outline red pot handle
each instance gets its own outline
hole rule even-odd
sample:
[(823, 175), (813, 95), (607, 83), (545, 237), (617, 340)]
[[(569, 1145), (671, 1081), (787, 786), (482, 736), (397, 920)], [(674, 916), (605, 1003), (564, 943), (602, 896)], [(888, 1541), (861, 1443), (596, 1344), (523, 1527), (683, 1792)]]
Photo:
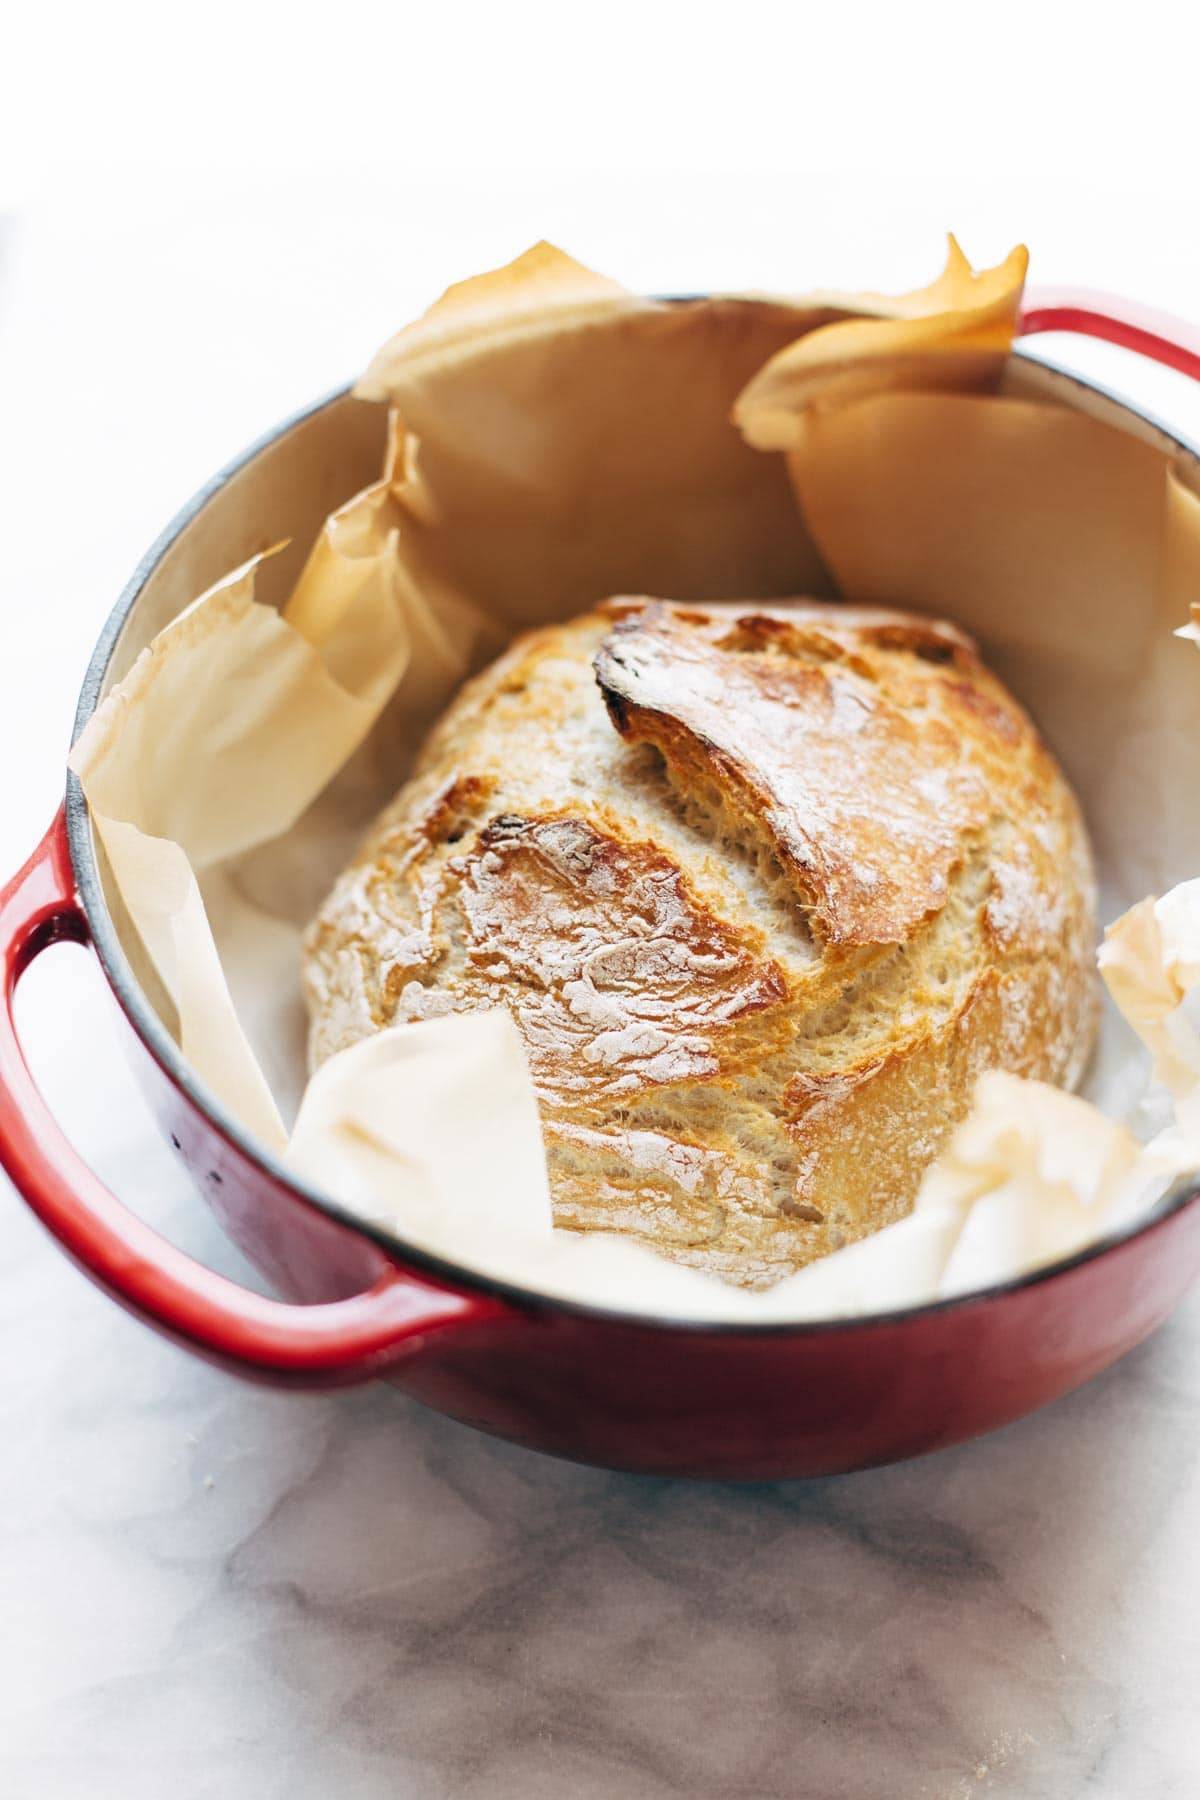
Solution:
[(119, 1203), (72, 1149), (45, 1104), (26, 1064), (14, 1026), (13, 998), (17, 983), (33, 958), (56, 940), (89, 941), (86, 919), (75, 891), (62, 810), (34, 855), (0, 896), (0, 946), (5, 1000), (0, 1009), (0, 1160), (17, 1189), (63, 1249), (94, 1281), (147, 1323), (211, 1359), (242, 1373), (297, 1386), (321, 1387), (362, 1381), (419, 1350), (430, 1332), (517, 1316), (499, 1301), (448, 1291), (402, 1270), (379, 1252), (381, 1274), (369, 1291), (332, 1303), (296, 1306), (257, 1295), (192, 1260)]
[(1018, 336), (1028, 336), (1049, 331), (1063, 331), (1096, 337), (1135, 351), (1200, 380), (1200, 327), (1165, 313), (1116, 296), (1081, 289), (1047, 288), (1027, 291), (1018, 325)]

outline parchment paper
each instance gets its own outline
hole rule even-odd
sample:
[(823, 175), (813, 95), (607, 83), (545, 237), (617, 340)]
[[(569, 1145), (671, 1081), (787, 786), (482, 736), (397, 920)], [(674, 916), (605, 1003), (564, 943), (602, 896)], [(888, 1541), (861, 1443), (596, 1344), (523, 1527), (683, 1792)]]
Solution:
[(421, 734), (460, 681), (520, 626), (570, 614), (613, 591), (657, 592), (680, 599), (837, 593), (943, 613), (964, 623), (1042, 724), (1080, 791), (1099, 854), (1106, 916), (1200, 869), (1200, 830), (1190, 816), (1200, 754), (1193, 650), (1171, 638), (1200, 589), (1200, 510), (1186, 469), (1172, 473), (1160, 446), (1028, 391), (1007, 360), (1026, 253), (976, 276), (953, 242), (944, 276), (915, 296), (645, 302), (542, 244), (505, 270), (461, 284), (378, 354), (360, 390), (393, 408), (388, 460), (380, 481), (329, 518), (282, 613), (253, 599), (254, 564), (233, 573), (157, 638), (91, 722), (73, 756), (124, 901), (165, 989), (184, 1055), (247, 1129), (352, 1208), (428, 1249), (526, 1286), (639, 1310), (736, 1319), (808, 1317), (893, 1307), (990, 1283), (1073, 1250), (1152, 1205), (1177, 1173), (1200, 1163), (1200, 1050), (1181, 1004), (1200, 973), (1200, 891), (1191, 884), (1135, 908), (1111, 930), (1101, 963), (1115, 997), (1151, 1054), (1174, 1111), (1165, 1124), (1145, 1106), (1149, 1057), (1114, 1011), (1089, 1091), (1109, 1108), (997, 1073), (983, 1079), (974, 1111), (926, 1180), (911, 1217), (759, 1294), (748, 1295), (624, 1241), (552, 1230), (534, 1098), (516, 1031), (503, 1013), (400, 1026), (330, 1061), (305, 1090), (298, 934), (371, 815), (395, 791)]

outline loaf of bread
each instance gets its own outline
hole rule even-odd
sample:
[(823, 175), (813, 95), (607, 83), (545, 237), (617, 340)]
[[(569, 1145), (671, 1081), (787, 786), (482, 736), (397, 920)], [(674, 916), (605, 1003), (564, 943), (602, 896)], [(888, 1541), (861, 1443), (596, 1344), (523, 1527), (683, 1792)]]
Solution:
[(687, 604), (620, 598), (574, 621), (529, 632), (461, 692), (427, 741), (415, 770), (311, 924), (304, 954), (313, 1064), (389, 1024), (505, 1004), (520, 1026), (540, 1100), (557, 1225), (634, 1235), (667, 1256), (757, 1288), (903, 1215), (984, 1069), (997, 1068), (1071, 1087), (1083, 1073), (1096, 1026), (1094, 882), (1085, 827), (1067, 782), (1030, 721), (953, 624), (837, 602)]

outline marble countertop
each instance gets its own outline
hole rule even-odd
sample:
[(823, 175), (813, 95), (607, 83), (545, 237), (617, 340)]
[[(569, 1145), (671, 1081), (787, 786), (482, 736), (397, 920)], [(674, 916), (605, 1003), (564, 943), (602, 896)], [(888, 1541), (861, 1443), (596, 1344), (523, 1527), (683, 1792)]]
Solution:
[[(381, 1387), (328, 1397), (284, 1396), (240, 1385), (153, 1337), (84, 1283), (5, 1187), (0, 1197), (0, 1795), (6, 1800), (276, 1800), (538, 1800), (832, 1800), (1191, 1800), (1200, 1785), (1200, 1557), (1200, 1292), (1154, 1339), (1088, 1388), (992, 1438), (901, 1467), (811, 1484), (735, 1487), (626, 1477), (557, 1463), (474, 1434)], [(11, 770), (0, 827), (5, 873), (24, 856), (54, 808), (76, 681), (108, 600), (174, 505), (239, 443), (337, 375), (417, 299), (343, 222), (335, 250), (365, 272), (335, 330), (330, 288), (307, 286), (264, 356), (264, 323), (300, 234), (246, 288), (213, 267), (213, 220), (192, 213), (174, 227), (159, 220), (136, 297), (99, 277), (145, 238), (144, 220), (119, 233), (84, 219), (27, 223), (0, 243), (0, 487), (19, 498), (0, 581), (20, 654), (1, 672), (0, 752)], [(21, 997), (20, 1020), (49, 1099), (103, 1177), (175, 1240), (227, 1271), (240, 1267), (159, 1139), (118, 1054), (104, 984), (84, 952), (63, 947), (37, 964)], [(106, 354), (57, 377), (46, 349), (70, 327), (68, 274), (83, 265)], [(162, 396), (185, 299), (206, 324), (177, 393)], [(428, 256), (455, 273), (490, 254), (428, 236)], [(231, 212), (218, 242), (230, 253), (255, 239)], [(59, 474), (72, 470), (72, 529), (63, 531)], [(1164, 273), (1160, 297), (1182, 309), (1190, 297)]]
[[(850, 1795), (856, 1800), (1191, 1798), (1200, 1772), (1195, 1679), (1200, 1653), (1195, 1535), (1200, 1499), (1200, 1295), (1148, 1344), (1080, 1393), (988, 1439), (908, 1465), (825, 1482), (737, 1487), (629, 1477), (562, 1464), (476, 1435), (381, 1387), (329, 1397), (282, 1396), (240, 1385), (154, 1338), (89, 1288), (14, 1204), (0, 1218), (3, 1457), (0, 1472), (0, 1792), (9, 1800), (258, 1796), (292, 1800), (539, 1796), (590, 1800)], [(70, 1101), (61, 1053), (44, 1078), (101, 1171), (175, 1237), (229, 1270), (237, 1266), (154, 1138), (126, 1072), (111, 1057), (99, 1091), (108, 1128)], [(89, 1017), (80, 1062), (104, 1060), (104, 998), (82, 953), (61, 953)]]

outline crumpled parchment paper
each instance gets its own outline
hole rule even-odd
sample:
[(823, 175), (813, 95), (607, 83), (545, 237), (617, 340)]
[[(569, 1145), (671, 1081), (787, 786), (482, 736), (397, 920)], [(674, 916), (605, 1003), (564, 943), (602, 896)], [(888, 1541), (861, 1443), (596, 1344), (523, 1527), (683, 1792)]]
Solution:
[[(1024, 250), (978, 275), (953, 241), (943, 276), (916, 294), (652, 303), (540, 244), (507, 268), (459, 285), (378, 353), (358, 391), (391, 407), (388, 455), (379, 481), (329, 516), (281, 610), (255, 600), (256, 559), (215, 586), (155, 638), (99, 708), (71, 755), (123, 902), (167, 997), (168, 1020), (195, 1071), (247, 1132), (360, 1215), (445, 1258), (538, 1291), (662, 1315), (753, 1321), (884, 1311), (989, 1285), (1066, 1255), (1143, 1215), (1180, 1175), (1200, 1165), (1200, 1045), (1185, 1004), (1200, 975), (1200, 884), (1184, 880), (1155, 902), (1131, 889), (1200, 869), (1200, 832), (1190, 819), (1200, 761), (1193, 670), (1171, 635), (1200, 586), (1200, 509), (1190, 475), (1151, 441), (1032, 390), (1008, 358), (1027, 260)], [(758, 1294), (747, 1294), (618, 1239), (553, 1231), (534, 1096), (515, 1027), (503, 1012), (399, 1026), (334, 1058), (305, 1086), (298, 984), (298, 931), (368, 817), (394, 790), (421, 735), (461, 680), (520, 627), (575, 612), (611, 591), (660, 592), (679, 599), (837, 593), (948, 614), (982, 638), (987, 657), (1042, 721), (1082, 794), (1103, 868), (1110, 928), (1099, 960), (1115, 1004), (1093, 1086), (1114, 1117), (1084, 1099), (995, 1072), (981, 1080), (974, 1110), (926, 1178), (912, 1216)], [(1135, 1103), (1147, 1085), (1139, 1038), (1170, 1101), (1170, 1118), (1140, 1143)]]

